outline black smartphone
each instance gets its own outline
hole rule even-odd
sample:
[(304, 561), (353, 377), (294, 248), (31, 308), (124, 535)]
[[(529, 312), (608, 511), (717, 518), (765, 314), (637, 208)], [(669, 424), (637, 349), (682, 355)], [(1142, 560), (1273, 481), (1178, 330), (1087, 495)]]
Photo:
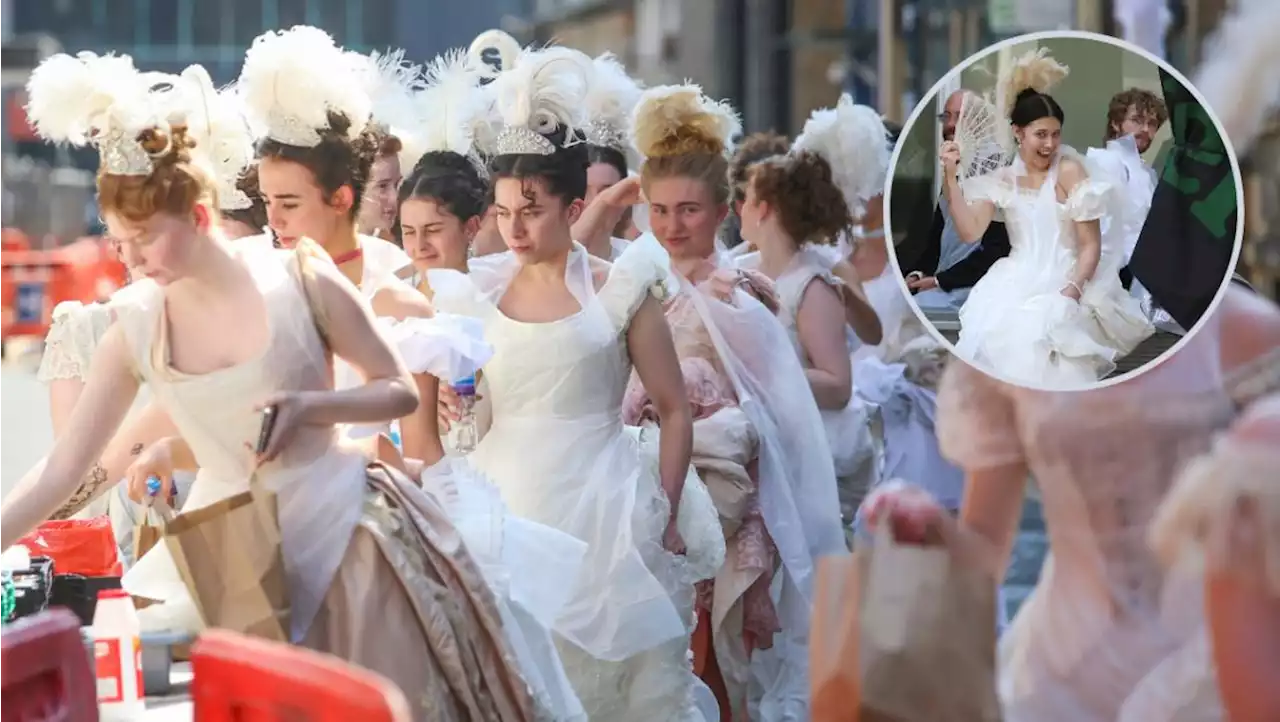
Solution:
[(262, 421), (255, 451), (259, 454), (265, 453), (271, 437), (276, 419), (277, 413), (277, 407), (273, 406), (268, 406), (262, 410)]

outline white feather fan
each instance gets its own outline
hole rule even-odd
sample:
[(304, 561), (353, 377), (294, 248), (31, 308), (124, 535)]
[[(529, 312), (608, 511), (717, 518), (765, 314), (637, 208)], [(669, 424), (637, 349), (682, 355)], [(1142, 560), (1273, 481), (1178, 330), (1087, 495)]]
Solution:
[(85, 52), (74, 56), (59, 54), (49, 57), (35, 68), (27, 83), (27, 115), (37, 133), (49, 141), (85, 145), (95, 137), (118, 131), (131, 139), (145, 129), (162, 124), (161, 111), (149, 96), (148, 88), (128, 56), (100, 55)]
[(632, 113), (632, 131), (637, 151), (644, 157), (681, 154), (695, 152), (732, 153), (732, 140), (741, 133), (742, 127), (738, 114), (727, 102), (712, 100), (704, 95), (700, 86), (692, 83), (680, 85), (667, 85), (654, 87), (642, 92)]
[(835, 108), (814, 110), (793, 146), (795, 150), (806, 150), (822, 156), (832, 168), (833, 177), (855, 216), (861, 215), (867, 201), (883, 192), (891, 154), (888, 132), (879, 113), (869, 106), (855, 104), (849, 94), (843, 94)]
[(321, 139), (319, 132), (330, 128), (328, 113), (335, 112), (345, 116), (351, 122), (347, 135), (354, 140), (366, 128), (372, 113), (372, 100), (369, 93), (367, 60), (340, 49), (328, 34), (314, 27), (297, 26), (288, 30), (268, 32), (256, 38), (247, 52), (238, 84), (255, 133), (287, 144), (308, 147), (318, 145)]
[(585, 102), (591, 71), (590, 65), (584, 63), (580, 52), (558, 46), (522, 52), (514, 67), (499, 74), (492, 83), (497, 113), (505, 128), (527, 128), (545, 137), (561, 128), (567, 128), (568, 144), (572, 144), (573, 131), (584, 127), (586, 121)]

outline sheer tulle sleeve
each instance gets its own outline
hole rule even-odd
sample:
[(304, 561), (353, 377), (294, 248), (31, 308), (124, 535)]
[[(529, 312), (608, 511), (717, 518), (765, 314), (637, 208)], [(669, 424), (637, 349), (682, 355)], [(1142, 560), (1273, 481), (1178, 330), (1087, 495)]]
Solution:
[(61, 379), (85, 379), (92, 356), (101, 338), (112, 323), (112, 313), (109, 305), (98, 303), (84, 305), (78, 302), (69, 301), (58, 304), (53, 313), (52, 324), (45, 340), (45, 346), (37, 376), (40, 381), (46, 383)]
[(630, 243), (613, 264), (606, 282), (600, 292), (600, 299), (616, 329), (620, 332), (625, 331), (632, 316), (646, 297), (650, 295), (663, 299), (676, 289), (668, 280), (671, 275), (669, 255), (652, 234), (645, 234)]
[(1016, 421), (1016, 410), (1010, 389), (1005, 385), (958, 359), (952, 359), (943, 375), (937, 399), (937, 421), (939, 445), (944, 456), (966, 470), (989, 469), (1020, 462), (1025, 459)]

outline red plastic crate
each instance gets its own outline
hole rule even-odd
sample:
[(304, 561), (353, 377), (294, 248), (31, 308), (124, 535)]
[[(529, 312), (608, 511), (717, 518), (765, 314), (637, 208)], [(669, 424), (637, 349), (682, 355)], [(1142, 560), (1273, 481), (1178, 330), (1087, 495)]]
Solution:
[(0, 718), (3, 722), (97, 722), (98, 714), (94, 676), (78, 619), (70, 610), (54, 609), (7, 625), (0, 637), (3, 650), (0, 662)]
[(250, 637), (224, 630), (208, 630), (200, 636), (192, 649), (191, 659), (193, 676), (191, 688), (196, 722), (280, 722), (305, 719), (311, 722), (410, 722), (412, 718), (405, 696), (394, 684), (377, 674), (351, 665), (337, 658), (302, 648)]

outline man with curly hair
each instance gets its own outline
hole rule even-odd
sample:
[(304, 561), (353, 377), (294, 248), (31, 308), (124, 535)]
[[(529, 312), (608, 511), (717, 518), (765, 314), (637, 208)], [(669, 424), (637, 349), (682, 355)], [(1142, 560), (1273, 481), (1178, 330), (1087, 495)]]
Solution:
[[(1154, 194), (1158, 173), (1141, 157), (1151, 149), (1154, 137), (1168, 119), (1168, 110), (1162, 97), (1151, 91), (1139, 88), (1128, 88), (1113, 96), (1109, 102), (1104, 136), (1106, 143), (1105, 148), (1091, 148), (1088, 152), (1089, 157), (1109, 169), (1109, 173), (1125, 179), (1125, 191), (1131, 211), (1124, 220), (1123, 259), (1120, 275), (1125, 287), (1142, 300), (1153, 320), (1167, 326), (1170, 319), (1163, 317), (1142, 285), (1136, 282), (1128, 267)], [(1103, 233), (1108, 234), (1111, 219), (1103, 219)]]

